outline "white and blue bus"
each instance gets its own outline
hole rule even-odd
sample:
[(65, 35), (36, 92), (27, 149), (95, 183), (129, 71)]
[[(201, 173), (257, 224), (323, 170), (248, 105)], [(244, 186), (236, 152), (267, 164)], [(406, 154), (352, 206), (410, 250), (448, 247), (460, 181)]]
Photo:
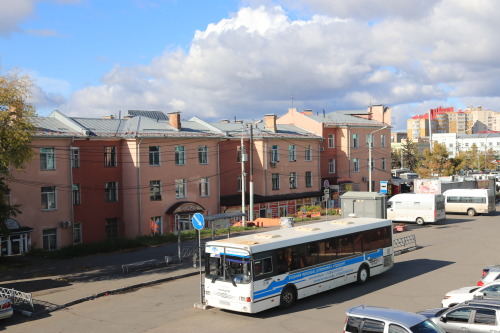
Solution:
[(323, 222), (207, 242), (205, 249), (205, 265), (204, 298), (205, 305), (219, 308), (248, 313), (255, 313), (277, 306), (290, 307), (296, 300), (353, 282), (364, 283), (371, 276), (385, 272), (393, 266), (394, 258), (392, 243), (392, 222), (386, 219), (364, 218), (346, 218)]

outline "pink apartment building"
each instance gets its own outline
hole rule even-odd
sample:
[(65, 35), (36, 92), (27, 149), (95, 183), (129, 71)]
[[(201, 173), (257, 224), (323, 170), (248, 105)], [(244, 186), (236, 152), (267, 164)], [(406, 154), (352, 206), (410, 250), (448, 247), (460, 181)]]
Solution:
[[(277, 120), (277, 124), (292, 124), (310, 131), (322, 137), (319, 158), (321, 167), (322, 183), (327, 179), (333, 191), (334, 200), (337, 192), (342, 193), (349, 190), (360, 191), (368, 191), (370, 175), (372, 182), (372, 191), (376, 192), (380, 191), (380, 181), (386, 181), (390, 179), (391, 158), (390, 137), (391, 112), (388, 107), (380, 106), (370, 106), (367, 111), (339, 111), (314, 115), (311, 110), (300, 112), (293, 108)], [(370, 148), (368, 142), (373, 142)], [(371, 161), (368, 159), (371, 152)]]

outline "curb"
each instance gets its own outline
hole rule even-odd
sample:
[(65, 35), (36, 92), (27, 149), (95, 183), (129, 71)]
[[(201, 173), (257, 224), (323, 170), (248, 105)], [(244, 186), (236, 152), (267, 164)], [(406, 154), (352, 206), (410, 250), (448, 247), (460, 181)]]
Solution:
[(73, 305), (96, 299), (100, 297), (116, 294), (128, 291), (134, 289), (136, 289), (155, 284), (161, 283), (178, 279), (188, 277), (199, 274), (199, 272), (190, 272), (192, 273), (187, 273), (160, 279), (141, 283), (120, 288), (106, 291), (96, 294), (78, 299), (70, 302), (47, 309), (40, 311), (35, 312), (24, 310), (14, 310), (27, 317), (36, 318), (42, 316), (54, 311), (69, 307)]

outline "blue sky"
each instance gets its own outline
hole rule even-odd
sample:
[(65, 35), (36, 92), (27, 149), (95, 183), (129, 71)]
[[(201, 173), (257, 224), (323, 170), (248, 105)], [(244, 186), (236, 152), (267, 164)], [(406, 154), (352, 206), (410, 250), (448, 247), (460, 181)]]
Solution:
[(184, 120), (196, 116), (209, 120), (230, 119), (256, 119), (268, 113), (284, 114), (291, 105), (292, 98), (297, 109), (312, 109), (316, 112), (366, 108), (370, 103), (390, 106), (393, 110), (393, 127), (398, 130), (406, 130), (406, 119), (415, 114), (426, 114), (429, 108), (453, 106), (458, 109), (474, 105), (500, 112), (500, 59), (498, 55), (500, 40), (497, 36), (500, 26), (496, 13), (500, 11), (500, 2), (493, 0), (244, 0), (1, 0), (0, 5), (0, 66), (9, 68), (16, 67), (30, 75), (36, 84), (32, 101), (42, 116), (56, 109), (70, 116), (98, 117), (131, 109), (180, 111)]

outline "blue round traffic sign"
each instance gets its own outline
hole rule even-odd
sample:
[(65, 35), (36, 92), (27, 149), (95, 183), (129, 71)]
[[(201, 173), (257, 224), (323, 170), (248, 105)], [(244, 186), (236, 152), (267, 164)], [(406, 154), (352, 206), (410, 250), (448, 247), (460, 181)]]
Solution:
[(205, 224), (205, 220), (204, 216), (200, 213), (195, 213), (192, 217), (192, 224), (195, 229), (199, 230), (203, 229)]

